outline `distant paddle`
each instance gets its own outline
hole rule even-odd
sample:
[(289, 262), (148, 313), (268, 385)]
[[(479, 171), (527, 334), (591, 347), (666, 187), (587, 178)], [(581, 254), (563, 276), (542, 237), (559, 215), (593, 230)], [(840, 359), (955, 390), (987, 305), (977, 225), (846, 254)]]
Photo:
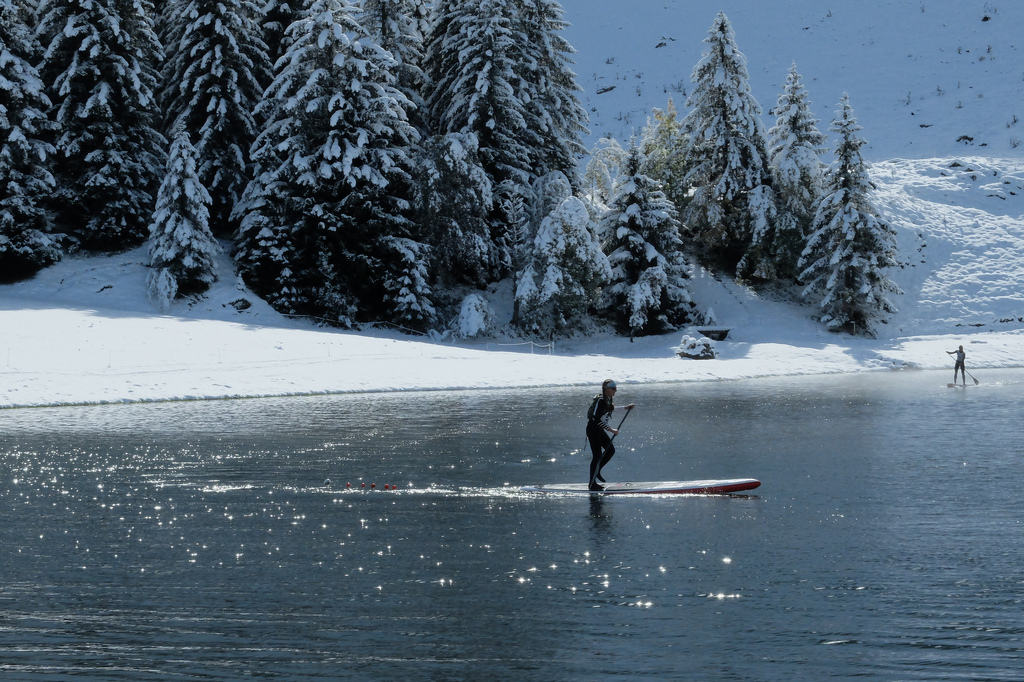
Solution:
[(979, 380), (966, 370), (963, 363), (963, 347), (959, 346), (959, 351), (946, 351), (948, 355), (957, 355), (957, 363), (954, 369), (954, 385), (956, 381), (956, 373), (958, 369), (962, 370), (968, 376), (972, 379), (975, 385), (979, 385)]

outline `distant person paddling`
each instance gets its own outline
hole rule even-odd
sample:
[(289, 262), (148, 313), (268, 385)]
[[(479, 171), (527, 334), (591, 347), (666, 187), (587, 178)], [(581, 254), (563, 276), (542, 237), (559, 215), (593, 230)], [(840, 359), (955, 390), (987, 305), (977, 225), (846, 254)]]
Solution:
[(947, 354), (955, 355), (954, 380), (954, 385), (956, 382), (957, 372), (959, 371), (964, 386), (966, 386), (965, 353), (962, 345), (960, 345), (956, 351), (947, 351)]
[[(602, 468), (608, 463), (615, 453), (613, 442), (613, 437), (619, 433), (618, 429), (610, 426), (609, 420), (615, 408), (613, 401), (617, 388), (615, 381), (608, 379), (603, 382), (601, 394), (594, 397), (587, 413), (586, 435), (592, 451), (592, 460), (590, 466), (589, 489), (593, 491), (599, 491), (605, 489), (598, 483), (606, 481), (601, 475)], [(631, 404), (626, 406), (627, 413), (635, 406)]]

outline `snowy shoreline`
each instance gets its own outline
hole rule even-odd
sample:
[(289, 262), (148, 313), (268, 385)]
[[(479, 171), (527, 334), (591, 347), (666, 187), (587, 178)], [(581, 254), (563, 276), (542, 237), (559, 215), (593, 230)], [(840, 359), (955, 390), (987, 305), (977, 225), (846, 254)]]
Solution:
[(3, 304), (0, 322), (9, 333), (0, 354), (0, 408), (10, 408), (428, 391), (491, 390), (597, 385), (609, 375), (624, 383), (682, 383), (851, 373), (900, 369), (950, 369), (945, 352), (961, 343), (967, 348), (969, 369), (1020, 367), (1024, 351), (1024, 330), (863, 340), (829, 333), (810, 325), (781, 342), (765, 329), (737, 330), (735, 339), (715, 343), (718, 359), (701, 361), (678, 358), (671, 351), (680, 334), (630, 340), (616, 337), (563, 341), (556, 355), (488, 349), (485, 341), (474, 347), (412, 340), (399, 336), (247, 324), (228, 321), (51, 308), (13, 310)]
[[(298, 398), (419, 393), (464, 392), (569, 388), (578, 386), (595, 388), (600, 386), (600, 381), (578, 381), (568, 382), (528, 384), (516, 384), (504, 386), (451, 386), (396, 388), (372, 388), (302, 391), (283, 393), (174, 396), (147, 398), (128, 398), (78, 401), (74, 402), (6, 403), (0, 404), (0, 411), (47, 409), (71, 407), (96, 407), (120, 405), (143, 405), (165, 403), (235, 401)], [(905, 367), (892, 369), (881, 368), (847, 371), (765, 374), (760, 375), (733, 377), (717, 377), (698, 379), (669, 379), (635, 380), (628, 376), (618, 381), (622, 384), (663, 385), (720, 382), (771, 380), (780, 378), (846, 376), (859, 373), (876, 373), (886, 371), (946, 371), (950, 368), (926, 367)], [(1021, 369), (1024, 365), (1003, 365), (999, 369)], [(986, 366), (973, 366), (972, 371), (997, 368)]]

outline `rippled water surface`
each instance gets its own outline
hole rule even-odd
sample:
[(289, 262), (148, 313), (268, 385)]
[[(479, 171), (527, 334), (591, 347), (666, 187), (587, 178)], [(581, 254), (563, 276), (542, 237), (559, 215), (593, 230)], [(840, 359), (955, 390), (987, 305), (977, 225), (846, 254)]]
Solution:
[(981, 386), (948, 390), (946, 373), (903, 373), (695, 385), (622, 386), (617, 401), (638, 403), (616, 443), (620, 450), (605, 472), (614, 480), (756, 477), (764, 484), (748, 496), (644, 497), (544, 496), (518, 493), (517, 485), (584, 480), (589, 458), (579, 453), (590, 390), (436, 393), (0, 411), (0, 677), (213, 678), (252, 676), (554, 679), (605, 676), (783, 680), (863, 676), (882, 679), (1021, 679), (1024, 652), (1021, 407), (1024, 403), (1024, 372), (981, 373)]

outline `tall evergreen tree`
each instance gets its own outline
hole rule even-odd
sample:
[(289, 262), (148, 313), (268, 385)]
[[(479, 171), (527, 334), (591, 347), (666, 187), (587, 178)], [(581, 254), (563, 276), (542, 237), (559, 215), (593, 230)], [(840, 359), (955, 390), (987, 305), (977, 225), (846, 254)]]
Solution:
[(12, 32), (16, 31), (20, 34), (18, 38), (10, 38), (11, 42), (7, 48), (36, 66), (43, 50), (35, 33), (35, 28), (38, 23), (38, 11), (40, 3), (35, 0), (10, 0), (3, 9), (4, 15), (4, 25)]
[(413, 0), (414, 8), (412, 15), (414, 30), (423, 38), (423, 61), (420, 65), (422, 69), (426, 72), (427, 44), (431, 34), (435, 18), (435, 10), (436, 0)]
[[(514, 251), (512, 277), (514, 291), (518, 290), (526, 269), (534, 264), (536, 257), (533, 251), (536, 237), (544, 220), (550, 216), (564, 201), (573, 195), (573, 189), (567, 177), (559, 171), (553, 171), (534, 180), (529, 189), (506, 180), (499, 189), (499, 200), (502, 204), (506, 215), (504, 223), (510, 226), (510, 233), (513, 237)], [(523, 301), (518, 296), (513, 298), (513, 320), (517, 325), (520, 321), (519, 311)]]
[(408, 199), (402, 196), (410, 184), (408, 148), (417, 137), (405, 114), (410, 102), (394, 87), (393, 57), (362, 32), (354, 17), (355, 9), (345, 0), (314, 0), (303, 16), (289, 27), (286, 37), (288, 52), (277, 64), (277, 73), (260, 107), (271, 113), (271, 122), (253, 146), (258, 169), (240, 204), (239, 267), (253, 287), (284, 312), (318, 315), (341, 324), (353, 324), (357, 310), (370, 319), (393, 314), (398, 296), (405, 300), (403, 281), (421, 271), (417, 263), (410, 261), (408, 240), (414, 236)]
[(652, 118), (644, 129), (641, 142), (642, 160), (642, 172), (660, 183), (665, 194), (679, 212), (685, 209), (688, 199), (688, 187), (686, 183), (687, 167), (687, 150), (689, 146), (689, 139), (683, 129), (674, 101), (670, 97), (664, 111), (656, 108), (652, 113)]
[(346, 239), (343, 261), (348, 286), (356, 292), (365, 313), (370, 320), (386, 319), (422, 330), (431, 321), (433, 310), (424, 259), (428, 253), (419, 226), (413, 219), (413, 154), (420, 137), (410, 119), (416, 105), (404, 95), (399, 82), (400, 64), (361, 27), (357, 38), (352, 44), (352, 55), (342, 76), (346, 105), (340, 109), (337, 123), (347, 134), (345, 196), (342, 205)]
[(391, 322), (416, 330), (428, 330), (437, 317), (433, 302), (433, 290), (430, 283), (429, 256), (429, 246), (420, 240), (404, 237), (389, 237), (386, 243), (391, 252), (391, 262), (382, 283), (385, 294), (385, 300), (392, 306), (389, 316)]
[(718, 13), (705, 40), (706, 50), (692, 72), (694, 88), (688, 100), (691, 110), (683, 122), (683, 130), (689, 138), (687, 183), (694, 192), (685, 209), (684, 220), (696, 243), (712, 260), (725, 267), (736, 267), (738, 275), (770, 276), (761, 269), (766, 265), (765, 254), (770, 248), (770, 228), (774, 215), (774, 199), (770, 187), (770, 179), (760, 107), (750, 91), (746, 60), (736, 45), (733, 29), (724, 13)]
[(59, 249), (47, 234), (48, 220), (42, 200), (54, 191), (55, 184), (47, 163), (54, 150), (48, 139), (53, 127), (45, 116), (50, 104), (38, 73), (31, 60), (37, 48), (25, 22), (29, 15), (25, 8), (13, 0), (0, 0), (0, 281), (11, 281), (28, 276), (59, 258)]
[(517, 29), (515, 0), (449, 0), (438, 4), (438, 12), (447, 12), (447, 22), (440, 20), (438, 26), (447, 26), (447, 32), (435, 40), (441, 52), (432, 83), (432, 91), (429, 103), (440, 133), (471, 132), (477, 135), (481, 162), (495, 185), (507, 179), (526, 185), (530, 179), (531, 143), (536, 142), (536, 134), (528, 130), (525, 105), (517, 88), (516, 60), (522, 55), (525, 38)]
[(601, 307), (611, 318), (620, 332), (635, 336), (660, 333), (670, 330), (695, 317), (696, 311), (690, 294), (685, 285), (687, 276), (675, 208), (655, 180), (643, 174), (641, 155), (635, 143), (629, 150), (609, 211), (605, 216), (603, 233), (607, 235), (604, 246), (611, 268), (611, 276), (602, 293)]
[(598, 293), (611, 274), (608, 261), (600, 249), (587, 208), (579, 198), (568, 197), (543, 220), (534, 241), (532, 260), (519, 278), (515, 296), (519, 303), (519, 324), (524, 330), (546, 336), (554, 334), (571, 334), (576, 331), (590, 309), (595, 305)]
[(279, 58), (285, 54), (286, 48), (284, 44), (285, 32), (291, 24), (300, 14), (304, 3), (300, 0), (265, 0), (261, 8), (257, 19), (262, 29), (262, 37), (267, 49), (268, 59), (272, 68)]
[(880, 218), (869, 197), (873, 187), (860, 151), (865, 142), (858, 134), (861, 129), (855, 118), (848, 96), (843, 94), (831, 130), (839, 136), (834, 161), (825, 176), (824, 192), (817, 205), (809, 239), (800, 259), (800, 279), (806, 283), (804, 295), (817, 300), (823, 322), (830, 330), (873, 335), (873, 324), (880, 314), (897, 310), (886, 295), (902, 293), (886, 274), (884, 269), (897, 265), (894, 230)]
[(251, 0), (189, 0), (178, 20), (185, 25), (179, 43), (168, 50), (166, 74), (166, 108), (164, 113), (172, 129), (182, 125), (195, 140), (200, 180), (211, 194), (210, 227), (216, 235), (229, 236), (238, 228), (230, 220), (231, 211), (238, 201), (251, 173), (249, 151), (256, 134), (256, 123), (253, 112), (269, 79), (270, 67), (266, 46), (262, 41), (256, 19), (258, 9)]
[[(509, 181), (527, 187), (532, 179), (531, 168), (533, 152), (539, 141), (539, 133), (530, 129), (522, 84), (517, 68), (525, 52), (525, 37), (519, 27), (516, 0), (442, 0), (437, 7), (438, 16), (431, 40), (429, 56), (431, 92), (428, 101), (435, 130), (440, 133), (473, 133), (477, 139), (481, 163), (495, 187)], [(491, 237), (497, 255), (495, 271), (490, 274), (489, 280), (496, 280), (510, 271), (512, 258), (512, 244), (500, 212), (496, 208), (489, 217)]]
[(526, 197), (526, 208), (528, 212), (528, 226), (529, 234), (525, 235), (531, 242), (542, 221), (567, 198), (573, 195), (573, 188), (567, 176), (559, 171), (553, 171), (534, 180)]
[(784, 89), (780, 94), (775, 108), (776, 124), (769, 132), (769, 151), (775, 190), (779, 207), (773, 244), (773, 257), (779, 278), (796, 278), (797, 264), (807, 239), (814, 214), (814, 208), (821, 192), (822, 163), (820, 157), (823, 152), (824, 136), (817, 128), (817, 121), (811, 113), (807, 95), (795, 62), (790, 69)]
[(188, 133), (182, 130), (174, 137), (168, 157), (165, 175), (159, 190), (155, 209), (150, 226), (150, 267), (155, 270), (150, 279), (150, 295), (164, 308), (175, 296), (202, 293), (216, 280), (214, 256), (220, 250), (209, 228), (209, 209), (211, 198), (199, 175), (196, 150), (189, 140)]
[(438, 282), (445, 287), (460, 284), (483, 286), (496, 267), (496, 257), (487, 222), (494, 203), (492, 182), (479, 162), (476, 137), (471, 134), (451, 133), (430, 138), (423, 143), (416, 165), (415, 203), (419, 222), (423, 227), (427, 240), (432, 246), (433, 271)]
[[(423, 67), (426, 79), (425, 101), (428, 130), (431, 134), (438, 134), (442, 128), (440, 113), (435, 107), (434, 100), (439, 82), (445, 74), (456, 66), (458, 57), (446, 49), (445, 43), (450, 40), (455, 27), (453, 23), (456, 16), (455, 12), (465, 0), (436, 0), (432, 3), (429, 19), (425, 26), (423, 50)], [(437, 108), (443, 107), (443, 102), (438, 102)]]
[[(160, 112), (165, 112), (168, 107), (168, 98), (174, 95), (173, 87), (169, 88), (166, 68), (167, 62), (177, 49), (187, 24), (184, 14), (184, 10), (190, 0), (153, 0), (154, 13), (153, 18), (153, 28), (159, 43), (163, 49), (164, 59), (158, 81), (157, 98), (159, 105)], [(169, 137), (171, 131), (168, 129), (163, 132)], [(161, 114), (162, 123), (167, 123)]]
[(423, 69), (424, 61), (424, 36), (421, 28), (427, 12), (424, 0), (363, 0), (361, 24), (371, 37), (392, 54), (396, 63), (397, 87), (415, 107), (410, 112), (410, 118), (421, 132), (425, 131), (426, 121), (424, 95), (426, 88), (426, 75)]
[(583, 180), (583, 194), (593, 205), (600, 205), (607, 204), (611, 199), (614, 189), (614, 182), (627, 156), (626, 152), (615, 138), (601, 138), (590, 151), (590, 159), (586, 167)]
[[(508, 233), (513, 246), (512, 257), (512, 287), (513, 293), (518, 287), (519, 279), (523, 270), (531, 258), (534, 232), (531, 225), (530, 196), (524, 196), (522, 186), (509, 182), (499, 186), (496, 195), (496, 201), (500, 209), (504, 224), (508, 226)], [(512, 323), (518, 326), (520, 301), (513, 296), (513, 306)]]
[(148, 235), (148, 217), (152, 211), (157, 175), (163, 161), (164, 139), (155, 125), (156, 106), (154, 96), (157, 68), (161, 52), (150, 18), (151, 5), (140, 0), (43, 0), (39, 33), (46, 47), (41, 70), (55, 108), (53, 115), (58, 127), (56, 145), (57, 188), (53, 198), (59, 227), (76, 235), (86, 249), (117, 250), (140, 244)]
[(524, 84), (528, 130), (537, 132), (539, 139), (533, 148), (532, 173), (539, 178), (551, 172), (559, 172), (565, 175), (575, 187), (579, 185), (577, 163), (586, 151), (581, 138), (587, 133), (588, 116), (577, 95), (581, 90), (572, 67), (575, 50), (562, 34), (568, 25), (564, 18), (564, 10), (556, 0), (520, 0), (519, 22), (521, 26), (520, 32), (525, 38), (523, 57), (520, 61), (520, 71)]

